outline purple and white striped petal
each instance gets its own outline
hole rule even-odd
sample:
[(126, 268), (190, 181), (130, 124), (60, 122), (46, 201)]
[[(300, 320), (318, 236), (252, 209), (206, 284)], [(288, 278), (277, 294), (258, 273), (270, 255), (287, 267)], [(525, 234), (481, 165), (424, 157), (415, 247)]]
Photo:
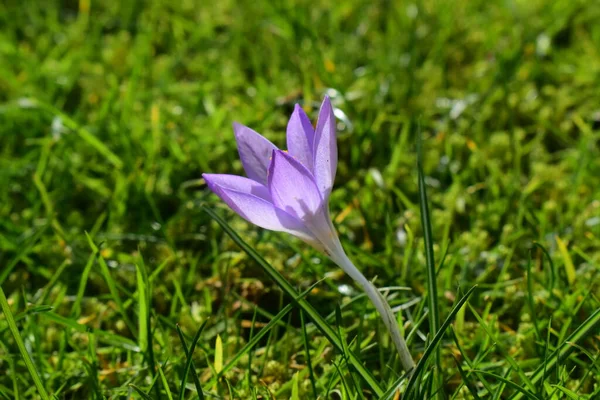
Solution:
[(270, 141), (255, 131), (238, 123), (234, 123), (233, 128), (241, 161), (247, 176), (251, 179), (266, 186), (267, 180), (267, 172), (272, 152), (278, 148), (270, 142)]
[(329, 97), (325, 97), (320, 110), (314, 140), (313, 150), (314, 154), (314, 174), (316, 182), (323, 199), (327, 200), (332, 189), (336, 173), (338, 159), (336, 137), (336, 122)]
[(274, 151), (269, 169), (268, 180), (268, 186), (272, 199), (274, 205), (299, 219), (306, 221), (311, 217), (317, 214), (323, 212), (323, 200), (312, 175), (308, 169), (292, 156), (280, 150)]
[[(304, 240), (310, 241), (314, 238), (308, 231), (303, 222), (289, 214), (278, 208), (266, 198), (264, 196), (265, 187), (255, 182), (252, 184), (248, 184), (249, 179), (230, 175), (208, 174), (202, 174), (203, 177), (211, 190), (218, 196), (234, 211), (249, 222), (266, 229), (285, 232), (292, 234), (299, 237)], [(265, 194), (270, 197), (268, 193)]]
[(297, 103), (288, 123), (286, 135), (287, 139), (287, 146), (289, 153), (297, 159), (312, 173), (314, 160), (313, 154), (314, 130), (308, 117), (302, 108)]

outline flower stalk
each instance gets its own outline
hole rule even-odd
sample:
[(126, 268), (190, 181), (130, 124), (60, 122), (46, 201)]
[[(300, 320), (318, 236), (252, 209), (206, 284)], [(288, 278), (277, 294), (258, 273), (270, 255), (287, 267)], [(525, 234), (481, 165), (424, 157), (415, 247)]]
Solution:
[(367, 296), (373, 304), (380, 315), (386, 327), (389, 332), (400, 359), (403, 369), (408, 372), (412, 370), (415, 366), (414, 360), (413, 360), (404, 338), (399, 329), (397, 321), (391, 308), (386, 300), (379, 291), (356, 267), (347, 256), (344, 252), (341, 257), (332, 258), (332, 260), (350, 276), (364, 291)]

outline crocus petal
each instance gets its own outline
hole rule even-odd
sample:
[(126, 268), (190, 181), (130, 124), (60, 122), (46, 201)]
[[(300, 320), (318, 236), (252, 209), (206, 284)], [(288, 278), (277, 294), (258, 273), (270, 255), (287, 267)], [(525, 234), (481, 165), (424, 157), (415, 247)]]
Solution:
[(294, 111), (287, 125), (287, 146), (289, 153), (301, 162), (309, 171), (313, 172), (313, 152), (314, 130), (309, 119), (306, 114), (300, 106), (296, 103)]
[(214, 187), (217, 187), (234, 190), (240, 192), (250, 194), (271, 202), (271, 198), (270, 193), (267, 187), (251, 179), (236, 175), (220, 174), (208, 174), (204, 173), (202, 175), (211, 190), (215, 191)]
[(274, 151), (269, 169), (268, 180), (268, 185), (274, 205), (299, 219), (306, 220), (312, 216), (322, 211), (323, 201), (317, 186), (312, 175), (308, 169), (292, 156), (280, 150)]
[(241, 161), (247, 176), (251, 179), (266, 186), (267, 180), (267, 171), (271, 154), (277, 147), (261, 135), (249, 128), (234, 122), (233, 126)]
[(308, 231), (303, 222), (283, 211), (277, 208), (268, 200), (246, 191), (242, 191), (232, 188), (237, 185), (238, 189), (244, 190), (249, 187), (244, 187), (245, 183), (238, 185), (241, 181), (236, 181), (231, 179), (231, 175), (225, 177), (222, 175), (202, 174), (210, 189), (226, 203), (229, 207), (243, 218), (252, 223), (260, 227), (271, 230), (286, 232), (297, 236), (306, 241), (314, 241), (313, 237)]
[(329, 98), (325, 97), (320, 110), (315, 135), (313, 148), (314, 156), (314, 174), (316, 182), (323, 198), (327, 200), (332, 189), (337, 167), (336, 121)]

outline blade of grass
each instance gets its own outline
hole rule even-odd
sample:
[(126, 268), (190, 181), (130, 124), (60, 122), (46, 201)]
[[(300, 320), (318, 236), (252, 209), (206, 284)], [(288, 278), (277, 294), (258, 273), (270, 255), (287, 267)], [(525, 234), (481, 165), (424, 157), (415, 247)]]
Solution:
[(474, 372), (492, 377), (502, 382), (506, 385), (517, 391), (521, 394), (532, 400), (543, 400), (542, 398), (508, 379), (496, 374), (485, 371), (479, 370), (475, 370)]
[(300, 400), (299, 393), (298, 376), (299, 372), (297, 372), (293, 375), (292, 382), (292, 387), (290, 400)]
[(303, 343), (306, 357), (306, 362), (309, 372), (309, 376), (313, 393), (315, 399), (318, 398), (318, 394), (316, 384), (312, 363), (310, 352), (309, 340), (307, 334), (304, 313), (301, 309), (300, 312), (300, 317), (302, 332)]
[[(203, 206), (203, 210), (209, 214), (233, 240), (240, 247), (268, 274), (287, 295), (293, 299), (299, 296), (291, 284), (274, 268), (261, 257), (253, 248), (243, 241), (239, 235), (219, 216), (207, 207)], [(312, 306), (309, 302), (303, 299), (298, 299), (297, 303), (300, 309), (306, 313), (321, 332), (338, 351), (343, 352), (343, 346), (335, 331)], [(353, 366), (377, 396), (381, 396), (384, 392), (371, 373), (362, 363), (358, 357), (350, 350), (348, 355), (351, 363)]]
[[(168, 264), (168, 263), (172, 261), (173, 257), (169, 256), (160, 264), (156, 267), (148, 277), (147, 281), (150, 286), (153, 283), (158, 275)], [(123, 305), (125, 309), (128, 309), (135, 300), (139, 295), (137, 288), (132, 295), (126, 300)]]
[(57, 269), (55, 273), (52, 276), (50, 280), (44, 287), (41, 291), (39, 299), (35, 300), (35, 302), (41, 304), (45, 303), (48, 296), (50, 292), (66, 268), (72, 264), (70, 259), (65, 259)]
[[(429, 327), (431, 335), (436, 335), (438, 331), (440, 322), (438, 302), (436, 277), (437, 277), (434, 255), (432, 229), (423, 166), (423, 139), (419, 123), (417, 145), (417, 160), (418, 180), (419, 202), (421, 217), (421, 223), (423, 231), (426, 260), (427, 284), (427, 296), (429, 312)], [(441, 379), (441, 352), (439, 348), (436, 348), (435, 357), (436, 370), (434, 373), (437, 379), (433, 379), (440, 388), (442, 384)]]
[[(196, 368), (192, 358), (191, 364), (191, 368), (193, 372), (192, 376), (196, 390), (201, 398), (203, 398), (203, 393), (201, 384), (197, 375), (195, 372)], [(186, 358), (190, 356), (188, 347), (183, 333), (178, 325), (175, 326), (186, 357)]]
[[(51, 306), (44, 305), (40, 305), (38, 306), (33, 306), (28, 308), (24, 311), (19, 313), (19, 314), (13, 316), (15, 322), (17, 322), (23, 319), (29, 315), (41, 313), (45, 313), (53, 310), (54, 308)], [(0, 329), (0, 334), (4, 333), (5, 330), (9, 329), (9, 327), (5, 327), (5, 328)]]
[(119, 295), (116, 284), (110, 272), (109, 268), (101, 254), (99, 254), (99, 249), (87, 232), (85, 232), (90, 247), (95, 254), (97, 254), (97, 259), (104, 279), (109, 289), (111, 296), (115, 302), (120, 313), (127, 326), (136, 338), (138, 335), (137, 329), (127, 314), (122, 301)]
[(331, 362), (334, 366), (338, 374), (339, 378), (342, 383), (342, 399), (344, 399), (348, 398), (348, 394), (350, 393), (348, 389), (348, 387), (343, 375), (340, 367), (336, 361)]
[(85, 333), (90, 332), (96, 334), (100, 340), (106, 343), (116, 345), (128, 350), (139, 352), (140, 350), (138, 344), (125, 337), (102, 330), (93, 328), (83, 324), (80, 324), (74, 320), (64, 317), (53, 312), (46, 312), (41, 315), (45, 318), (49, 319), (64, 326), (74, 329), (79, 332)]
[(139, 346), (142, 352), (147, 352), (149, 345), (149, 335), (150, 331), (149, 320), (149, 299), (147, 275), (144, 266), (136, 263), (136, 276), (138, 300), (138, 331), (139, 329), (138, 342)]
[(550, 255), (544, 246), (537, 242), (533, 242), (533, 246), (537, 247), (542, 251), (550, 266), (550, 280), (549, 287), (548, 289), (551, 294), (553, 290), (555, 285), (556, 277), (557, 273), (554, 264)]
[(47, 189), (40, 177), (36, 173), (33, 176), (33, 181), (35, 185), (38, 190), (43, 204), (46, 210), (47, 216), (56, 232), (58, 236), (64, 239), (65, 235), (64, 230), (58, 220), (55, 216), (54, 206)]
[(83, 300), (88, 279), (89, 279), (89, 275), (94, 263), (96, 256), (96, 251), (92, 251), (81, 273), (78, 290), (76, 296), (75, 300), (71, 309), (71, 316), (75, 317), (79, 317), (81, 313), (81, 303)]
[(587, 298), (589, 298), (592, 294), (594, 289), (592, 286), (583, 296), (579, 295), (578, 297), (582, 299), (575, 306), (569, 314), (563, 321), (557, 336), (558, 340), (557, 341), (558, 343), (562, 343), (566, 342), (568, 333), (571, 328), (573, 321), (585, 303)]
[[(291, 303), (285, 307), (276, 315), (272, 318), (270, 322), (265, 326), (255, 335), (253, 335), (246, 345), (225, 365), (222, 368), (218, 373), (216, 377), (209, 381), (208, 386), (213, 386), (217, 380), (234, 367), (244, 354), (249, 353), (252, 348), (274, 327), (293, 309), (294, 305), (295, 304)], [(314, 289), (314, 287), (320, 282), (316, 282), (300, 294), (296, 300), (298, 300), (304, 297)]]
[(560, 254), (563, 259), (564, 266), (569, 286), (572, 286), (575, 281), (576, 277), (576, 271), (572, 260), (568, 251), (566, 243), (558, 236), (555, 237), (558, 249)]
[(217, 334), (215, 345), (214, 367), (215, 371), (217, 374), (221, 372), (223, 368), (223, 349), (222, 340), (219, 334)]
[(492, 331), (488, 325), (475, 309), (472, 307), (469, 308), (477, 320), (479, 324), (484, 330), (496, 347), (500, 352), (504, 358), (516, 372), (519, 376), (522, 381), (527, 385), (530, 390), (534, 391), (538, 390), (530, 379), (525, 373), (521, 367), (509, 353), (509, 352), (501, 342), (497, 339)]
[[(0, 385), (0, 395), (2, 399), (7, 400), (16, 399), (18, 400), (18, 397), (15, 397), (13, 393), (8, 392), (8, 389), (5, 387)], [(12, 394), (12, 398), (11, 396)]]
[(577, 393), (571, 390), (560, 385), (552, 385), (552, 387), (559, 390), (565, 394), (569, 399), (574, 400), (580, 400), (581, 398)]
[[(0, 385), (0, 392), (4, 392), (11, 396), (6, 398), (10, 399), (14, 399), (18, 400), (21, 398), (19, 390), (19, 383), (17, 378), (16, 365), (15, 367), (16, 358), (12, 357), (6, 357), (6, 362), (12, 378), (12, 390), (7, 387)], [(0, 350), (3, 351), (3, 354), (9, 354), (10, 351), (5, 343), (0, 339)]]
[[(505, 382), (502, 382), (495, 387), (495, 392), (493, 392), (493, 395), (492, 400), (500, 400), (503, 392), (506, 386), (507, 386)], [(510, 367), (506, 369), (506, 370), (503, 377), (507, 380), (509, 378), (512, 372), (512, 368)], [(483, 375), (479, 375), (477, 376), (481, 376)]]
[(425, 399), (429, 400), (433, 397), (432, 393), (436, 394), (438, 393), (437, 391), (433, 392), (433, 384), (434, 384), (433, 380), (435, 376), (435, 375), (432, 370), (426, 377), (424, 382), (420, 387), (420, 392), (417, 396), (418, 399)]
[(157, 364), (158, 370), (158, 372), (160, 376), (161, 382), (166, 392), (167, 396), (169, 400), (173, 400), (173, 397), (169, 387), (169, 385), (163, 370), (167, 364), (168, 360), (166, 360), (163, 365), (162, 367), (159, 362), (158, 366)]
[(477, 390), (470, 378), (465, 372), (462, 368), (460, 361), (455, 357), (453, 357), (458, 370), (465, 385), (475, 400), (480, 400), (480, 398), (477, 392)]
[(155, 392), (155, 399), (159, 399), (158, 400), (162, 399), (162, 394), (157, 384), (159, 380), (159, 375), (156, 371), (152, 371), (153, 377), (151, 383), (148, 389), (148, 392), (151, 392), (153, 389)]
[[(269, 332), (264, 349), (262, 361), (258, 369), (258, 376), (263, 375), (264, 370), (271, 359), (269, 356), (269, 352), (270, 352), (275, 341), (278, 336), (278, 327), (274, 326)], [(283, 307), (284, 294), (280, 292), (278, 308)], [(293, 303), (289, 304), (292, 305)]]
[(101, 392), (100, 386), (99, 373), (99, 365), (97, 351), (97, 338), (95, 334), (89, 332), (88, 337), (88, 341), (87, 358), (85, 362), (86, 367), (94, 394), (94, 398), (99, 400), (104, 398)]
[(99, 387), (98, 376), (98, 372), (96, 367), (88, 361), (84, 359), (83, 366), (88, 375), (87, 385), (91, 393), (87, 397), (93, 400), (104, 400)]
[(131, 383), (127, 386), (129, 386), (133, 389), (145, 400), (154, 400), (149, 395), (145, 393), (142, 389)]
[[(348, 353), (350, 349), (346, 340), (346, 334), (342, 322), (341, 310), (338, 303), (335, 310), (336, 319), (336, 323), (338, 328), (338, 334), (342, 342), (343, 348), (342, 358), (345, 364), (349, 366), (348, 357)], [(364, 400), (364, 396), (362, 391), (358, 390), (358, 386), (354, 379), (351, 370), (348, 374), (349, 379), (352, 389), (352, 393), (356, 393), (358, 398)]]
[(589, 399), (596, 399), (600, 397), (600, 387), (598, 387), (594, 392), (590, 394)]
[[(457, 336), (454, 329), (453, 330), (452, 326), (450, 331), (454, 342), (456, 345), (463, 359), (466, 363), (470, 370), (476, 369), (474, 365), (466, 353), (461, 345)], [(481, 383), (485, 388), (489, 394), (493, 393), (492, 387), (486, 380), (483, 376), (475, 374)], [(464, 311), (464, 308), (460, 309)]]
[[(194, 375), (196, 375), (195, 368), (192, 367), (193, 359), (193, 354), (201, 334), (209, 320), (205, 320), (201, 325), (193, 338), (188, 351), (187, 352), (187, 358), (182, 379), (181, 386), (180, 384), (179, 400), (183, 400), (184, 396), (188, 373), (192, 368)], [(204, 395), (201, 386), (199, 389), (197, 386), (198, 396), (200, 400), (204, 399)], [(186, 346), (185, 342), (181, 343), (185, 348)]]
[[(253, 386), (252, 381), (252, 365), (254, 353), (253, 351), (248, 351), (247, 375), (247, 381), (248, 387), (252, 387)], [(254, 329), (256, 324), (257, 308), (259, 308), (255, 306), (254, 309), (253, 316), (251, 324), (249, 336), (248, 340), (250, 341), (253, 339), (254, 335)]]
[(64, 126), (74, 131), (86, 142), (94, 148), (105, 157), (108, 162), (118, 169), (123, 168), (123, 161), (114, 153), (99, 139), (87, 130), (79, 125), (77, 122), (61, 111), (53, 106), (38, 99), (32, 100), (42, 109), (56, 117), (60, 118)]
[[(578, 344), (588, 336), (588, 335), (597, 333), (600, 326), (600, 309), (598, 309), (575, 330), (550, 356), (547, 360), (534, 371), (530, 378), (531, 382), (536, 383), (549, 372), (559, 363), (564, 361), (574, 350), (576, 347), (572, 344)], [(521, 398), (522, 394), (516, 394), (509, 399), (512, 400), (517, 400)]]
[(538, 324), (537, 318), (535, 310), (535, 305), (533, 295), (533, 281), (531, 263), (531, 250), (528, 254), (527, 273), (527, 289), (528, 295), (527, 295), (530, 312), (536, 335), (536, 339), (539, 343), (543, 340), (541, 334)]
[(578, 387), (584, 386), (585, 381), (589, 374), (595, 371), (600, 376), (600, 363), (599, 361), (600, 355), (595, 356), (587, 349), (577, 344), (571, 344), (574, 346), (583, 354), (587, 356), (591, 362), (591, 366), (586, 372), (580, 380)]
[(548, 355), (548, 351), (550, 347), (550, 342), (552, 323), (552, 317), (550, 317), (548, 321), (546, 339), (544, 348), (542, 377), (538, 386), (540, 391), (543, 391), (544, 382), (546, 381), (547, 367)]
[[(258, 306), (253, 302), (243, 297), (239, 294), (235, 293), (230, 294), (235, 297), (235, 299), (241, 302), (249, 307), (253, 309), (257, 316), (261, 316), (265, 318), (272, 319), (275, 315)], [(287, 328), (295, 331), (295, 327), (291, 326), (287, 326), (285, 322), (279, 321), (278, 325), (284, 328)]]
[[(281, 385), (281, 386), (275, 394), (275, 398), (280, 398), (284, 396), (284, 393), (289, 393), (291, 390), (291, 382), (289, 381)], [(324, 339), (316, 350), (315, 354), (323, 354), (326, 348), (330, 347), (330, 344), (326, 341)], [(320, 357), (313, 361), (313, 366), (317, 366), (328, 359), (325, 357)], [(299, 371), (299, 378), (302, 379), (308, 374), (308, 369), (303, 369)], [(319, 397), (317, 396), (315, 399)]]
[(33, 381), (42, 400), (49, 400), (50, 398), (47, 393), (42, 382), (42, 381), (26, 348), (15, 321), (6, 296), (1, 286), (0, 287), (0, 305), (15, 341)]
[[(145, 355), (154, 381), (156, 381), (157, 377), (154, 353), (152, 342), (153, 336), (150, 321), (151, 299), (151, 288), (145, 264), (139, 248), (139, 263), (135, 263), (136, 269), (136, 279), (138, 298), (138, 343), (141, 350)], [(157, 385), (155, 387), (155, 395), (157, 399), (161, 399), (161, 392)]]
[(19, 250), (17, 254), (8, 265), (4, 268), (0, 274), (0, 284), (1, 286), (12, 271), (25, 255), (29, 253), (29, 252), (50, 225), (51, 224), (46, 224), (34, 233), (25, 244), (19, 244)]

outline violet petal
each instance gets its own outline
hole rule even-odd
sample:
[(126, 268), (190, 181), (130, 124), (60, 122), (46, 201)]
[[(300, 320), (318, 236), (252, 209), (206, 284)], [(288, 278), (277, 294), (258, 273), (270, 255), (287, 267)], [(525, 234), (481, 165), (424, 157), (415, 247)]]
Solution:
[(274, 150), (278, 148), (269, 141), (258, 133), (251, 129), (235, 122), (233, 126), (241, 161), (247, 176), (251, 179), (266, 186), (267, 180), (267, 171), (273, 149)]
[(308, 169), (292, 156), (280, 150), (275, 150), (273, 154), (271, 163), (269, 167), (268, 181), (268, 185), (274, 205), (299, 219), (304, 220), (322, 211), (323, 201), (317, 186), (312, 175)]
[(237, 175), (221, 174), (210, 174), (204, 173), (202, 175), (210, 188), (214, 191), (213, 187), (217, 187), (234, 190), (239, 192), (251, 194), (268, 201), (271, 202), (271, 198), (270, 193), (267, 187), (251, 179)]
[(314, 154), (314, 172), (315, 180), (323, 198), (327, 200), (332, 189), (336, 174), (337, 164), (336, 122), (329, 97), (325, 97), (320, 110), (315, 135), (313, 148)]
[[(306, 240), (313, 240), (312, 236), (301, 221), (285, 212), (275, 207), (270, 201), (249, 192), (243, 192), (232, 188), (230, 177), (224, 179), (222, 175), (202, 174), (210, 189), (226, 203), (229, 207), (243, 218), (252, 223), (260, 227), (271, 230), (287, 232)], [(238, 188), (245, 189), (240, 186)]]
[(308, 117), (302, 108), (297, 103), (288, 123), (286, 136), (287, 138), (287, 146), (289, 153), (301, 162), (309, 171), (313, 172), (313, 152), (314, 130)]

